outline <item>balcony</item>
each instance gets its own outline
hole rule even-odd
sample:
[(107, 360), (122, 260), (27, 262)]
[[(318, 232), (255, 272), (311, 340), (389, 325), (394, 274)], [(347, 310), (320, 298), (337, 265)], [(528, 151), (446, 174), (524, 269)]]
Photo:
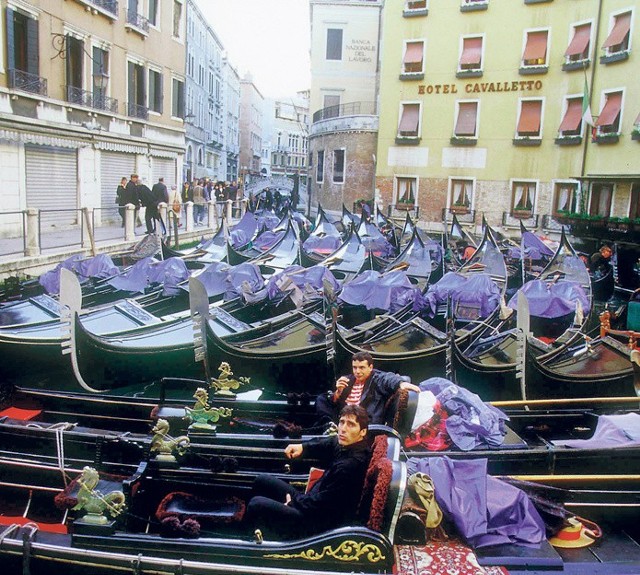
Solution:
[(47, 96), (47, 80), (37, 75), (16, 69), (9, 69), (9, 87), (31, 93)]
[(145, 36), (148, 35), (149, 29), (149, 23), (148, 19), (140, 14), (135, 10), (129, 10), (128, 8), (126, 15), (126, 27), (131, 28), (135, 30)]
[(134, 103), (129, 102), (127, 105), (127, 116), (144, 120), (148, 120), (148, 107)]
[(532, 210), (515, 210), (515, 209), (508, 212), (503, 212), (502, 225), (509, 228), (519, 228), (521, 223), (525, 225), (528, 228), (537, 228), (539, 219), (539, 214), (534, 214)]
[(554, 231), (558, 232), (562, 230), (563, 224), (557, 221), (554, 215), (544, 214), (542, 220), (542, 229), (545, 231)]
[(118, 4), (117, 0), (78, 0), (78, 2), (84, 5), (89, 9), (92, 8), (106, 16), (113, 19), (116, 19), (118, 14)]
[(66, 86), (67, 100), (70, 103), (79, 105), (116, 114), (118, 111), (118, 100), (104, 95), (94, 93), (72, 86)]
[(317, 111), (313, 115), (313, 123), (314, 123), (324, 120), (346, 116), (361, 115), (373, 115), (377, 114), (376, 107), (374, 102), (353, 102), (340, 105), (330, 106)]
[(447, 222), (451, 222), (454, 214), (455, 214), (459, 222), (462, 223), (475, 224), (476, 212), (468, 207), (466, 206), (453, 206), (450, 208), (443, 208), (442, 213), (442, 219)]

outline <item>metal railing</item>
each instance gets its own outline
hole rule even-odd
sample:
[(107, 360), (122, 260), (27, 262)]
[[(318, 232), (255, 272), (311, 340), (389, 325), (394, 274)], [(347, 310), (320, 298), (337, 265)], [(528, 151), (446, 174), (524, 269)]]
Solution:
[(557, 231), (561, 231), (563, 226), (555, 219), (553, 215), (549, 214), (544, 214), (542, 220), (542, 229), (544, 230)]
[(313, 113), (313, 123), (323, 120), (353, 115), (377, 115), (375, 102), (354, 102), (326, 107)]
[(521, 222), (528, 228), (537, 228), (538, 225), (539, 215), (530, 212), (519, 214), (516, 212), (511, 211), (509, 212), (503, 212), (502, 217), (502, 225), (506, 227), (519, 227)]
[(93, 6), (99, 8), (104, 11), (116, 17), (118, 12), (118, 4), (117, 0), (78, 0), (83, 4), (89, 6)]
[(149, 23), (148, 19), (140, 14), (135, 10), (127, 9), (126, 17), (126, 21), (129, 25), (133, 26), (146, 33), (148, 32), (149, 28)]
[(148, 111), (149, 111), (148, 107), (134, 103), (128, 102), (127, 105), (127, 114), (129, 117), (133, 117), (145, 120), (149, 119), (148, 118)]
[(118, 110), (118, 100), (104, 95), (98, 94), (73, 86), (67, 85), (66, 88), (68, 102), (100, 110), (108, 111), (116, 114)]
[(475, 224), (476, 214), (475, 210), (461, 210), (458, 208), (442, 208), (442, 217), (443, 221), (450, 222), (453, 218), (454, 213), (460, 223), (468, 223)]
[(9, 87), (15, 89), (46, 96), (48, 92), (47, 83), (47, 79), (41, 77), (35, 74), (16, 69), (9, 69)]

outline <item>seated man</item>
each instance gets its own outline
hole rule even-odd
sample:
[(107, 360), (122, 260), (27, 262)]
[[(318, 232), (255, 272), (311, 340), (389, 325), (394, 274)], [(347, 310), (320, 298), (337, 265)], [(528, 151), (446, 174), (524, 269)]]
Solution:
[(399, 389), (405, 389), (420, 393), (420, 388), (407, 381), (407, 377), (374, 369), (372, 355), (367, 352), (357, 352), (352, 357), (352, 375), (340, 377), (336, 383), (336, 390), (328, 395), (322, 394), (316, 398), (316, 411), (321, 418), (336, 421), (337, 415), (345, 405), (359, 405), (365, 408), (372, 424), (384, 424), (386, 402)]
[(607, 274), (611, 265), (610, 261), (613, 254), (612, 248), (610, 246), (605, 244), (596, 252), (590, 256), (589, 265), (590, 271), (595, 275), (602, 276)]
[(344, 408), (340, 416), (337, 436), (316, 438), (302, 444), (289, 444), (285, 450), (286, 457), (292, 459), (304, 456), (318, 459), (324, 467), (324, 473), (306, 493), (302, 493), (283, 480), (267, 475), (258, 476), (253, 487), (253, 496), (248, 504), (245, 521), (254, 528), (259, 528), (266, 534), (286, 538), (315, 533), (338, 527), (352, 522), (355, 518), (369, 461), (369, 449), (367, 440), (368, 418), (366, 411), (357, 405), (351, 405)]

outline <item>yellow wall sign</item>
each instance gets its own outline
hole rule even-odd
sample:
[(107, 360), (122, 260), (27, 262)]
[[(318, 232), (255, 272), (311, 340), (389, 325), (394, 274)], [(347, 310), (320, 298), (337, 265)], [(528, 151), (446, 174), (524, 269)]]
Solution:
[(455, 84), (422, 84), (418, 86), (418, 94), (422, 95), (427, 94), (459, 94), (457, 93), (474, 94), (500, 92), (517, 92), (538, 91), (543, 89), (543, 82), (539, 80), (517, 80), (515, 81), (491, 82), (477, 82), (467, 83), (462, 86)]

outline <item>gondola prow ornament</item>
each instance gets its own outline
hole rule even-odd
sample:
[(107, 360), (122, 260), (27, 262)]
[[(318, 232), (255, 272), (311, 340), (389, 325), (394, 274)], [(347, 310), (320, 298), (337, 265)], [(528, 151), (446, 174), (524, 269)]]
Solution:
[(125, 507), (125, 497), (122, 491), (113, 491), (103, 495), (97, 488), (99, 481), (99, 475), (96, 469), (86, 466), (83, 471), (78, 481), (80, 488), (77, 497), (78, 502), (73, 508), (73, 510), (82, 510), (86, 512), (82, 522), (94, 525), (106, 525), (109, 521), (105, 515), (107, 513), (113, 517), (116, 517), (122, 513)]
[(184, 455), (190, 445), (190, 439), (185, 435), (174, 438), (169, 435), (169, 424), (167, 420), (163, 419), (158, 419), (152, 430), (154, 435), (151, 441), (151, 445), (150, 452), (156, 454), (155, 460), (170, 463), (176, 463), (175, 452), (179, 455)]
[(212, 407), (209, 403), (209, 394), (205, 388), (198, 388), (192, 397), (196, 400), (193, 408), (186, 407), (184, 419), (190, 423), (189, 427), (189, 431), (210, 431), (215, 432), (217, 427), (211, 423), (217, 423), (222, 418), (229, 418), (232, 414), (232, 409), (223, 407)]
[(234, 395), (233, 390), (239, 389), (241, 385), (250, 384), (250, 378), (241, 376), (236, 379), (232, 377), (234, 375), (229, 363), (225, 362), (222, 362), (219, 367), (219, 378), (211, 378), (211, 387), (215, 392), (216, 395)]

